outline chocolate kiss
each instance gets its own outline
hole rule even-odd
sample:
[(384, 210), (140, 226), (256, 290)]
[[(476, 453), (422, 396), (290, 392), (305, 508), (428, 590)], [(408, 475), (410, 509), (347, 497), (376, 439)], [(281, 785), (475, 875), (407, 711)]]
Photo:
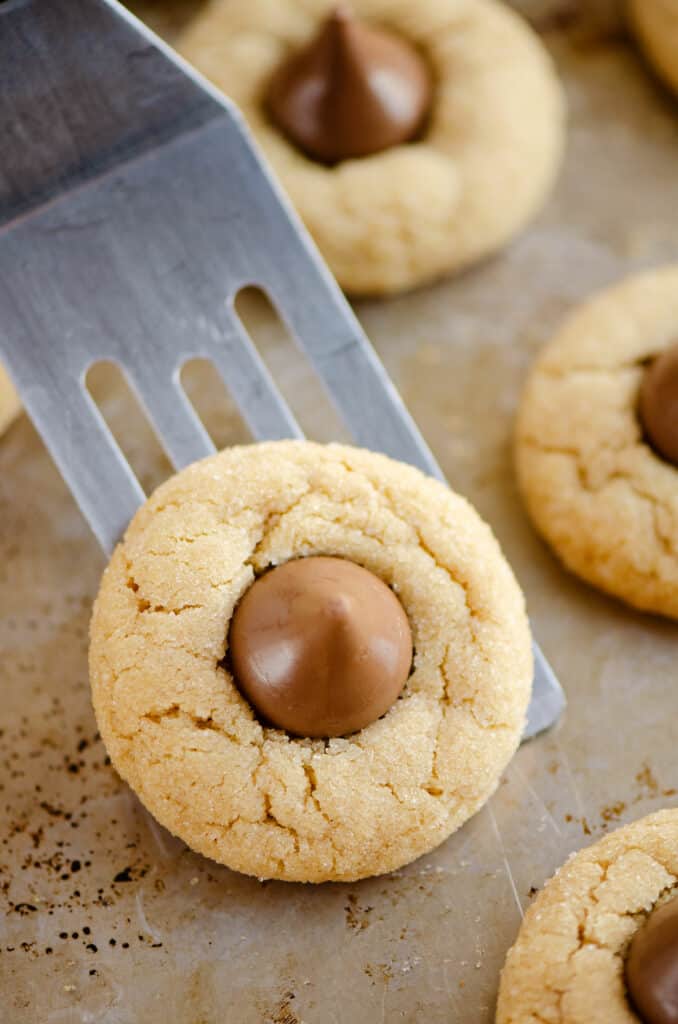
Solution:
[(395, 701), (407, 679), (412, 661), (412, 639), (407, 616), (396, 596), (383, 581), (362, 567), (339, 557), (314, 556), (290, 561), (268, 572), (253, 583), (236, 608), (230, 627), (229, 644), (235, 680), (241, 691), (264, 720), (295, 735), (310, 737), (342, 736), (363, 728), (383, 715)]
[(668, 462), (678, 467), (678, 343), (675, 343), (661, 353), (646, 369), (641, 385), (639, 410), (641, 422), (647, 438), (654, 449)]
[(408, 42), (392, 34), (368, 26), (358, 21), (343, 6), (334, 10), (313, 40), (281, 66), (270, 82), (266, 102), (270, 116), (286, 137), (311, 158), (330, 164), (375, 153), (411, 140), (420, 132), (431, 104), (432, 88), (430, 75), (422, 58)]
[(654, 909), (635, 934), (629, 948), (625, 966), (625, 978), (633, 1005), (644, 1024), (678, 1024), (678, 898), (674, 898)]

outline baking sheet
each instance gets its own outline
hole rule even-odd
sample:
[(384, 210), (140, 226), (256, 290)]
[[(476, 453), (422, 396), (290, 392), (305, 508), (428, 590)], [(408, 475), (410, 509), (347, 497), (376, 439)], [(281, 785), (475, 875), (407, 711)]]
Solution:
[[(0, 1018), (9, 1024), (157, 1024), (305, 1024), (407, 1022), (482, 1024), (492, 1021), (500, 965), (533, 893), (570, 852), (623, 822), (678, 802), (674, 715), (677, 626), (629, 611), (567, 576), (532, 533), (519, 504), (511, 472), (509, 437), (519, 389), (534, 353), (578, 300), (631, 270), (674, 259), (678, 248), (678, 107), (658, 87), (620, 34), (613, 4), (526, 2), (522, 7), (541, 27), (565, 78), (572, 116), (568, 156), (554, 199), (531, 229), (503, 255), (462, 277), (390, 301), (361, 303), (357, 312), (454, 486), (468, 495), (495, 528), (527, 592), (535, 631), (569, 694), (569, 711), (556, 730), (521, 747), (490, 805), (435, 852), (393, 875), (350, 885), (303, 886), (246, 879), (193, 854), (154, 823), (108, 765), (90, 707), (86, 662), (88, 616), (104, 561), (73, 502), (25, 416), (0, 441)], [(245, 309), (262, 351), (311, 436), (327, 440), (338, 432), (308, 370), (265, 309), (251, 299)], [(148, 487), (168, 470), (110, 371), (102, 371), (92, 385)], [(203, 366), (193, 366), (189, 382), (221, 444), (246, 439), (245, 430)], [(187, 6), (178, 2), (166, 10), (158, 0), (144, 10), (171, 37)]]

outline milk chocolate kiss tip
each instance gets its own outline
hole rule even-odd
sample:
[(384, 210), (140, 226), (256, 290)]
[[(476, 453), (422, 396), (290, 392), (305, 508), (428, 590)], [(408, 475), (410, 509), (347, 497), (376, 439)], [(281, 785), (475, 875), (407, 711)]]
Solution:
[(625, 968), (626, 982), (632, 1004), (644, 1024), (678, 1024), (678, 898), (674, 898), (655, 908), (633, 937), (627, 956)]
[(252, 584), (235, 610), (228, 637), (236, 685), (266, 722), (295, 735), (310, 737), (342, 736), (361, 729), (379, 718), (394, 704), (408, 676), (412, 659), (412, 640), (408, 619), (398, 599), (384, 582), (367, 570), (342, 558), (317, 556), (292, 560), (266, 573)]
[(348, 8), (342, 5), (334, 9), (310, 43), (286, 61), (273, 76), (268, 89), (266, 103), (271, 118), (286, 137), (311, 158), (331, 164), (372, 154), (414, 139), (421, 130), (430, 107), (432, 95), (431, 78), (424, 61), (410, 43), (389, 32), (367, 26), (355, 19)]
[(646, 369), (641, 386), (639, 411), (641, 423), (649, 442), (659, 455), (672, 464), (678, 467), (678, 341), (661, 353)]

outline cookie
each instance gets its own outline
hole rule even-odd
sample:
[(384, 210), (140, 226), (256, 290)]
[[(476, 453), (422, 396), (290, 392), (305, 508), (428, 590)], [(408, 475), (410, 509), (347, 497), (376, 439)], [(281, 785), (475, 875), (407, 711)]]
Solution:
[(678, 93), (678, 0), (629, 0), (629, 13), (631, 26), (637, 37), (650, 63), (669, 87)]
[(0, 365), (0, 435), (9, 426), (18, 415), (21, 409), (21, 405), (18, 397), (7, 374)]
[[(232, 448), (189, 467), (163, 484), (135, 516), (104, 573), (91, 624), (90, 670), (93, 700), (100, 731), (115, 767), (159, 821), (196, 850), (239, 871), (261, 877), (301, 881), (351, 880), (393, 870), (432, 849), (478, 810), (496, 788), (501, 773), (519, 744), (530, 694), (532, 670), (530, 638), (522, 594), (489, 529), (465, 500), (415, 469), (377, 454), (345, 446), (286, 441)], [(249, 593), (291, 562), (322, 555), (338, 557), (369, 572), (395, 594), (409, 622), (415, 658), (405, 688), (383, 716), (350, 735), (317, 739), (292, 735), (261, 720), (235, 683), (227, 640)]]
[[(625, 965), (627, 952), (654, 908), (678, 895), (678, 810), (664, 810), (617, 830), (572, 857), (545, 886), (526, 913), (516, 943), (509, 952), (501, 977), (495, 1024), (589, 1024), (593, 1021), (609, 1024), (634, 1024), (641, 1020), (628, 995)], [(647, 1015), (646, 1024), (654, 1019)]]
[[(537, 359), (523, 395), (517, 421), (515, 451), (519, 485), (532, 521), (565, 565), (583, 579), (638, 608), (678, 618), (678, 467), (666, 458), (645, 429), (653, 422), (643, 423), (639, 399), (649, 375), (660, 371), (678, 339), (678, 267), (673, 266), (634, 276), (593, 299), (575, 313)], [(670, 399), (654, 383), (656, 413), (670, 416)]]
[[(325, 164), (306, 155), (270, 117), (270, 89), (282, 67), (310, 45), (328, 53), (329, 45), (322, 38), (322, 24), (334, 5), (327, 0), (211, 0), (179, 40), (180, 52), (237, 103), (336, 278), (345, 290), (354, 294), (393, 293), (460, 269), (499, 249), (537, 213), (552, 185), (561, 160), (564, 138), (564, 100), (550, 58), (534, 33), (518, 15), (494, 0), (420, 0), (415, 4), (392, 0), (357, 0), (349, 6), (366, 25), (405, 45), (424, 62), (433, 85), (430, 108), (420, 134), (410, 141), (370, 155)], [(411, 84), (417, 74), (408, 63), (404, 86), (414, 126), (425, 86)], [(365, 95), (358, 88), (353, 120), (344, 109), (335, 112), (338, 130), (367, 116)], [(374, 47), (358, 40), (355, 45), (361, 59), (374, 59)], [(373, 120), (364, 131), (376, 132)]]

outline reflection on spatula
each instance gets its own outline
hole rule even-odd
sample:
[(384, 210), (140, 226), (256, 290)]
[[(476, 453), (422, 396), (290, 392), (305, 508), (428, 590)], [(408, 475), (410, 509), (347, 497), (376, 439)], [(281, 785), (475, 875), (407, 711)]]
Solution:
[[(211, 360), (224, 378), (256, 440), (302, 436), (299, 427), (234, 312), (233, 302), (241, 287), (254, 284), (265, 290), (322, 380), (358, 445), (382, 451), (441, 479), (443, 475), (345, 300), (258, 154), (236, 109), (186, 68), (157, 38), (112, 0), (7, 0), (0, 8), (0, 351), (29, 413), (106, 553), (110, 552), (145, 495), (85, 387), (86, 370), (101, 359), (116, 361), (125, 371), (176, 469), (213, 452), (213, 445), (180, 386), (179, 373), (185, 361), (198, 356)], [(525, 738), (552, 725), (564, 707), (564, 693), (536, 645), (535, 682)]]

